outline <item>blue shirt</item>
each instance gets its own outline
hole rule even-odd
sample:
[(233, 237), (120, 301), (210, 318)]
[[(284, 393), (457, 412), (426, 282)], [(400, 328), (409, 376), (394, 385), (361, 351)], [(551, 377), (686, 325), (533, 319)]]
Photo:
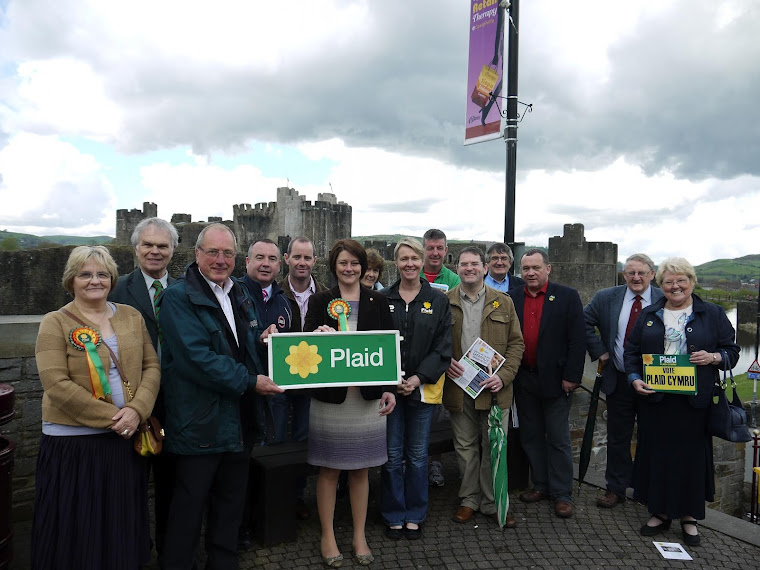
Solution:
[(498, 282), (489, 274), (486, 275), (484, 280), (486, 285), (492, 288), (502, 292), (507, 293), (510, 288), (510, 284), (509, 275), (508, 273), (501, 282)]

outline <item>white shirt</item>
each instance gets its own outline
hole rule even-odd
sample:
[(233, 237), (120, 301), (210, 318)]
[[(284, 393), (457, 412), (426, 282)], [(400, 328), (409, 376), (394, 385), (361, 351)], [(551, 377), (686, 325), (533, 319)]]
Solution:
[[(632, 306), (635, 300), (637, 294), (627, 288), (618, 320), (617, 335), (616, 334), (614, 353), (614, 362), (618, 371), (625, 371), (623, 360), (624, 347), (623, 346), (624, 338)], [(641, 294), (641, 306), (642, 311), (651, 304), (652, 289), (650, 284), (647, 290)]]
[(222, 287), (210, 280), (199, 271), (200, 274), (209, 285), (226, 317), (234, 336), (236, 343), (239, 347), (239, 343), (231, 301), (229, 297), (229, 293), (232, 288), (233, 284), (232, 280), (228, 277), (224, 283), (224, 286)]
[(310, 296), (317, 290), (312, 276), (310, 280), (308, 287), (302, 292), (295, 291), (288, 276), (288, 283), (291, 291), (300, 309), (301, 323), (301, 331), (303, 329), (308, 308), (308, 303)]
[[(151, 302), (153, 301), (155, 294), (155, 288), (153, 284), (156, 279), (148, 275), (141, 270), (141, 272), (144, 278)], [(168, 272), (165, 272), (163, 276), (157, 279), (165, 290), (168, 286)]]

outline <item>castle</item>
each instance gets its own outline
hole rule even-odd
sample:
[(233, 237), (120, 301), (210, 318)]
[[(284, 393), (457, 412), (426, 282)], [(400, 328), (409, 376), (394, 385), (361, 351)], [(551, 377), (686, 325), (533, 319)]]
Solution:
[[(210, 217), (204, 222), (193, 222), (189, 214), (173, 214), (171, 220), (180, 235), (180, 247), (193, 247), (198, 235), (206, 224), (216, 222), (224, 223), (235, 233), (239, 246), (243, 250), (258, 239), (268, 238), (277, 243), (282, 251), (286, 250), (289, 239), (303, 234), (313, 241), (317, 257), (326, 257), (332, 244), (338, 239), (351, 237), (352, 223), (352, 207), (344, 202), (338, 202), (333, 193), (319, 193), (316, 202), (309, 202), (294, 189), (285, 187), (278, 187), (276, 202), (233, 205), (233, 219), (225, 221), (218, 217)], [(157, 204), (145, 202), (142, 209), (121, 209), (116, 211), (116, 245), (128, 245), (134, 228), (143, 219), (157, 216)]]

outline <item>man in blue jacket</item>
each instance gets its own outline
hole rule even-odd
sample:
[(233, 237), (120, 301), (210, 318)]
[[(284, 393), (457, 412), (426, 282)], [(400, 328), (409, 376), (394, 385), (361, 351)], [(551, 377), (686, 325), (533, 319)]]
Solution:
[(610, 508), (626, 499), (626, 489), (632, 485), (633, 462), (630, 449), (634, 425), (637, 415), (637, 398), (627, 381), (623, 358), (625, 341), (642, 310), (663, 297), (662, 290), (650, 285), (654, 275), (654, 263), (647, 255), (639, 253), (627, 258), (623, 273), (626, 284), (598, 291), (584, 310), (588, 354), (592, 361), (598, 359), (603, 365), (601, 391), (606, 395), (607, 413), (607, 436), (606, 493), (597, 499), (597, 507)]
[(196, 262), (188, 266), (185, 276), (166, 290), (160, 300), (159, 320), (162, 333), (162, 388), (165, 392), (166, 414), (166, 451), (175, 455), (176, 473), (164, 554), (164, 569), (186, 569), (193, 567), (205, 511), (206, 515), (206, 536), (207, 568), (235, 570), (238, 566), (237, 543), (238, 529), (242, 516), (249, 461), (243, 444), (244, 422), (253, 422), (254, 418), (241, 417), (240, 400), (244, 393), (272, 394), (282, 391), (263, 372), (256, 348), (260, 329), (252, 303), (241, 286), (230, 279), (235, 263), (237, 247), (234, 233), (224, 224), (210, 224), (199, 233), (195, 249)]

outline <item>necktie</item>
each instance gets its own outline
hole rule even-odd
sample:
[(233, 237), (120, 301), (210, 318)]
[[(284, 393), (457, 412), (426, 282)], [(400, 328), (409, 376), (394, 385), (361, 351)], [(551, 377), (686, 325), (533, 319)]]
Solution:
[(156, 303), (163, 289), (162, 283), (158, 280), (154, 280), (153, 285), (154, 290), (153, 301), (154, 312), (156, 317), (157, 325), (157, 329), (159, 344), (158, 348), (159, 360), (161, 351), (160, 345), (162, 340), (162, 332), (160, 324), (158, 321), (160, 310), (160, 306)]
[(158, 280), (154, 280), (153, 285), (154, 290), (153, 301), (154, 312), (157, 318), (161, 308), (157, 305), (157, 301), (163, 289), (162, 283)]
[(642, 298), (640, 295), (636, 295), (634, 301), (632, 305), (630, 314), (626, 329), (623, 346), (624, 344), (624, 347), (628, 337), (638, 317), (641, 312), (642, 306), (641, 302)]
[(263, 298), (264, 301), (266, 302), (268, 295), (266, 290), (262, 290)]

